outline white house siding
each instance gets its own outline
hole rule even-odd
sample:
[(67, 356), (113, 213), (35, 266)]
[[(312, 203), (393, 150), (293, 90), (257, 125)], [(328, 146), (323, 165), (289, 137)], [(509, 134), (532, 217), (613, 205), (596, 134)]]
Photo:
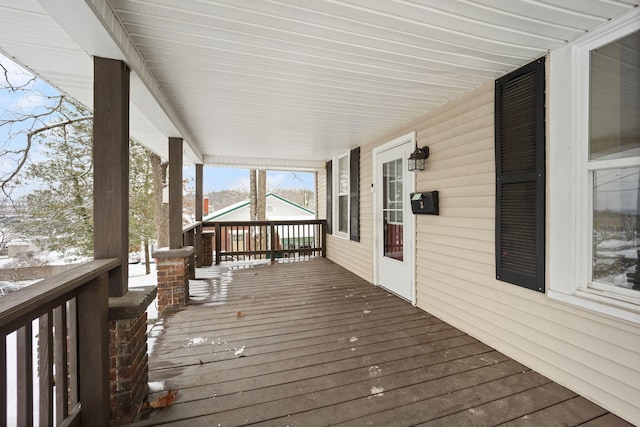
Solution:
[(249, 221), (250, 217), (249, 212), (249, 207), (244, 207), (239, 209), (232, 211), (226, 214), (220, 218), (213, 219), (213, 221), (225, 221), (229, 222), (238, 221)]
[[(266, 210), (267, 208), (266, 216), (268, 220), (281, 220), (304, 219), (315, 219), (315, 214), (301, 210), (300, 208), (275, 197), (267, 197), (266, 202)], [(249, 211), (250, 207), (247, 207), (247, 211)]]
[(372, 215), (373, 209), (373, 197), (370, 186), (373, 181), (372, 170), (372, 144), (361, 148), (360, 155), (360, 242), (351, 241), (347, 238), (328, 235), (327, 240), (327, 257), (336, 263), (348, 269), (369, 282), (373, 282), (373, 221)]
[(416, 187), (418, 191), (440, 190), (440, 216), (419, 215), (416, 219), (416, 271), (417, 305), (504, 353), (595, 402), (635, 424), (640, 425), (640, 325), (599, 314), (555, 301), (543, 294), (495, 280), (495, 222), (494, 103), (494, 84), (490, 83), (442, 107), (363, 147), (361, 163), (361, 230), (362, 242), (356, 243), (333, 237), (329, 239), (329, 258), (368, 279), (372, 280), (372, 200), (370, 186), (372, 179), (371, 148), (416, 129), (419, 145), (429, 145), (431, 154), (424, 172), (418, 173)]
[[(311, 219), (315, 218), (315, 214), (311, 213), (283, 200), (272, 194), (267, 194), (266, 199), (266, 220), (292, 220)], [(242, 204), (237, 204), (235, 208), (230, 207), (228, 213), (221, 214), (222, 210), (213, 213), (214, 218), (208, 219), (215, 221), (250, 221), (250, 206), (247, 201)]]

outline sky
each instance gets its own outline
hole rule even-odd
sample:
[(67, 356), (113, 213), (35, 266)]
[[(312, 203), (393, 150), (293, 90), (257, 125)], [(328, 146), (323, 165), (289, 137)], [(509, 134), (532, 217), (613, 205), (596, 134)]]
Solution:
[[(214, 191), (234, 189), (249, 191), (249, 169), (209, 167), (205, 165), (203, 169), (203, 193)], [(310, 172), (267, 171), (267, 192), (279, 189), (302, 188), (314, 191), (314, 173)], [(189, 187), (193, 187), (195, 172), (193, 166), (185, 166), (183, 170), (183, 177), (190, 180)]]
[[(217, 168), (205, 166), (203, 173), (203, 193), (214, 191), (233, 189), (249, 189), (249, 173), (248, 169), (228, 168)], [(267, 171), (267, 191), (273, 191), (279, 189), (302, 188), (314, 191), (314, 173), (308, 172)], [(28, 110), (36, 107), (41, 101), (41, 95), (20, 93), (9, 94), (4, 91), (0, 94), (0, 120), (7, 118), (6, 111), (13, 111), (17, 109)], [(19, 67), (4, 56), (0, 55), (0, 63), (9, 71), (11, 81), (15, 84), (20, 84), (26, 82), (31, 78), (31, 74)], [(57, 91), (41, 80), (37, 80), (33, 85), (34, 89), (44, 94), (56, 95)], [(195, 180), (195, 168), (191, 166), (184, 166), (183, 175), (190, 182), (189, 186), (192, 187)], [(0, 159), (0, 176), (16, 166), (8, 158)], [(21, 135), (22, 140), (15, 138), (10, 141), (13, 146), (19, 145), (23, 146), (26, 142), (26, 137)], [(13, 196), (20, 196), (31, 188), (26, 186), (16, 190)], [(0, 129), (0, 144), (4, 144), (8, 138), (8, 134)], [(37, 149), (33, 151), (32, 161), (37, 161)]]

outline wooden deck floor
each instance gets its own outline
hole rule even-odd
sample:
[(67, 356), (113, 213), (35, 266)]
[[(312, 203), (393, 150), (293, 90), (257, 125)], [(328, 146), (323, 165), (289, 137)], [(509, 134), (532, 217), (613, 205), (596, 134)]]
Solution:
[(179, 390), (173, 406), (148, 412), (138, 425), (229, 426), (251, 425), (268, 426), (406, 426), (410, 425), (453, 426), (471, 425), (554, 426), (564, 425), (607, 426), (630, 425), (601, 408), (434, 317), (324, 259), (242, 269), (199, 269), (198, 275), (208, 275), (209, 279), (191, 281), (192, 304), (185, 310), (167, 316), (152, 331), (157, 337), (150, 356), (151, 399), (157, 398), (159, 390)]

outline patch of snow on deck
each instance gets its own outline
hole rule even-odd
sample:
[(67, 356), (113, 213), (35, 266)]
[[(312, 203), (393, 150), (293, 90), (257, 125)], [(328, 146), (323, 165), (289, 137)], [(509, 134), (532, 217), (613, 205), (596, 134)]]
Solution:
[(384, 388), (380, 386), (373, 386), (371, 389), (371, 395), (375, 397), (380, 397), (384, 395)]
[(208, 338), (204, 337), (195, 337), (193, 338), (186, 338), (187, 342), (186, 346), (188, 347), (192, 346), (196, 346), (204, 344), (208, 341)]
[(377, 365), (369, 367), (369, 376), (373, 378), (378, 377), (382, 375), (382, 369), (378, 366)]

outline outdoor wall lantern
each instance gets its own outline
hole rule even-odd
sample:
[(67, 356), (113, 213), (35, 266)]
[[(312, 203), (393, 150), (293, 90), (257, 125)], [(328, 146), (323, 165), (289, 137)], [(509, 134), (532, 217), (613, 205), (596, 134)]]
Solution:
[(423, 171), (425, 168), (425, 164), (426, 160), (429, 156), (429, 147), (425, 146), (419, 149), (416, 140), (416, 147), (413, 153), (409, 156), (408, 161), (408, 171)]

